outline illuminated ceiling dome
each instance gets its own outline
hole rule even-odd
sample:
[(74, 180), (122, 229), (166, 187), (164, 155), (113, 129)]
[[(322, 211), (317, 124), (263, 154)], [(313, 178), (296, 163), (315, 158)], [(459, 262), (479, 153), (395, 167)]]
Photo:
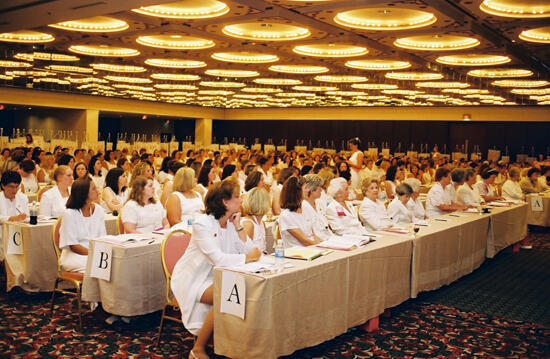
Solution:
[(215, 43), (211, 40), (193, 36), (174, 34), (164, 34), (162, 35), (151, 35), (141, 36), (136, 39), (136, 42), (142, 45), (157, 48), (183, 50), (196, 50), (209, 48), (215, 46)]
[(345, 66), (352, 68), (364, 70), (372, 70), (376, 71), (389, 70), (394, 70), (405, 69), (411, 67), (410, 63), (406, 61), (393, 60), (373, 59), (366, 59), (362, 60), (353, 60), (345, 62)]
[(109, 17), (103, 16), (95, 16), (93, 17), (71, 21), (61, 22), (56, 24), (48, 25), (52, 27), (65, 30), (73, 31), (88, 32), (113, 32), (122, 31), (128, 29), (129, 25), (125, 21)]
[(459, 50), (471, 48), (479, 45), (481, 43), (476, 38), (454, 35), (420, 35), (400, 38), (394, 41), (394, 45), (398, 47), (414, 50), (432, 51), (453, 50)]
[(435, 80), (442, 79), (443, 75), (439, 73), (423, 72), (390, 72), (385, 74), (385, 77), (390, 79), (401, 80), (420, 81)]
[(315, 57), (345, 57), (360, 56), (368, 53), (367, 48), (360, 46), (341, 44), (328, 43), (326, 44), (304, 45), (297, 46), (292, 50), (297, 54)]
[(494, 69), (480, 69), (472, 70), (468, 71), (467, 75), (475, 77), (494, 78), (519, 77), (527, 77), (533, 75), (532, 71), (525, 69), (503, 68), (496, 68)]
[(146, 70), (144, 67), (129, 65), (105, 64), (107, 63), (99, 63), (95, 64), (90, 65), (93, 69), (98, 70), (113, 72), (121, 72), (134, 73), (145, 72)]
[(478, 54), (461, 54), (459, 55), (455, 55), (441, 56), (436, 59), (436, 62), (441, 63), (446, 65), (467, 66), (490, 66), (504, 64), (509, 62), (512, 60), (507, 56), (498, 55)]
[(254, 77), (259, 75), (259, 73), (255, 71), (243, 70), (221, 69), (210, 69), (205, 71), (205, 74), (213, 76), (228, 77)]
[(229, 36), (238, 38), (252, 40), (275, 41), (281, 41), (302, 39), (311, 35), (309, 29), (293, 25), (277, 23), (251, 22), (253, 23), (246, 23), (234, 24), (225, 26), (222, 30), (223, 33)]
[(8, 42), (23, 43), (45, 43), (50, 42), (56, 40), (52, 35), (35, 31), (23, 30), (19, 31), (16, 31), (8, 33), (0, 33), (0, 41)]
[(125, 57), (136, 56), (141, 53), (137, 50), (129, 48), (117, 47), (102, 45), (73, 45), (69, 47), (69, 51), (85, 55), (94, 56), (117, 57)]
[(484, 0), (480, 5), (480, 9), (489, 14), (498, 16), (518, 18), (535, 18), (550, 17), (550, 3), (546, 0)]
[(434, 14), (427, 12), (416, 10), (400, 8), (365, 8), (342, 12), (337, 14), (334, 19), (335, 22), (344, 26), (368, 30), (400, 30), (417, 28), (427, 26), (435, 23), (437, 19)]
[(323, 66), (301, 65), (273, 65), (268, 68), (272, 71), (293, 74), (313, 74), (324, 73), (329, 71), (329, 69)]
[(550, 44), (550, 26), (545, 26), (547, 27), (542, 27), (529, 30), (522, 31), (519, 36), (520, 39), (531, 42)]
[(219, 52), (211, 55), (212, 58), (220, 61), (240, 63), (267, 63), (279, 61), (279, 57), (275, 55), (261, 53), (259, 52)]
[(253, 80), (253, 82), (260, 84), (269, 85), (298, 85), (302, 83), (302, 81), (300, 80), (294, 79), (274, 78), (258, 78)]
[(39, 60), (50, 61), (78, 61), (79, 59), (78, 57), (71, 55), (52, 53), (36, 52), (31, 53), (17, 53), (14, 57), (18, 59), (29, 61)]
[(317, 81), (324, 82), (341, 83), (345, 83), (364, 82), (368, 80), (366, 77), (362, 76), (337, 75), (336, 75), (319, 75), (314, 78)]
[(214, 0), (183, 0), (185, 1), (180, 1), (151, 6), (143, 7), (137, 9), (133, 9), (133, 11), (141, 14), (158, 17), (181, 19), (194, 19), (209, 18), (221, 16), (229, 12), (229, 8), (225, 3)]
[(166, 68), (198, 68), (205, 67), (206, 63), (202, 61), (172, 58), (153, 58), (145, 60), (145, 64), (152, 66)]
[(523, 88), (542, 87), (547, 85), (550, 84), (550, 82), (543, 80), (497, 80), (492, 82), (493, 85), (501, 87), (508, 87)]

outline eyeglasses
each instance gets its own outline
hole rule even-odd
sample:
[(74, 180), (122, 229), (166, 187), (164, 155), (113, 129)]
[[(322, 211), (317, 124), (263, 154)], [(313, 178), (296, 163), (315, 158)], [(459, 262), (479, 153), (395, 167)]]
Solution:
[(15, 190), (19, 188), (20, 186), (20, 184), (9, 184), (2, 187), (6, 188), (13, 189)]

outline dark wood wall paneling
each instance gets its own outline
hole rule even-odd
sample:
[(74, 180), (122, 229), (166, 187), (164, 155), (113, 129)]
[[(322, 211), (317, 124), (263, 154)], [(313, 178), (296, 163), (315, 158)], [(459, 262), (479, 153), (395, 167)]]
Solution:
[(134, 118), (110, 116), (100, 116), (99, 123), (99, 131), (102, 138), (107, 138), (107, 134), (111, 133), (111, 138), (115, 140), (118, 133), (127, 133), (129, 137), (133, 133), (142, 135), (146, 133), (149, 139), (152, 134), (156, 135), (161, 134), (166, 134), (175, 135), (177, 141), (184, 141), (187, 136), (194, 138), (195, 130), (195, 119), (189, 119), (152, 118), (142, 119), (140, 115)]
[(226, 136), (230, 142), (233, 138), (246, 138), (247, 144), (253, 143), (255, 138), (259, 138), (260, 143), (266, 143), (270, 137), (276, 145), (283, 139), (287, 139), (288, 147), (293, 147), (298, 139), (304, 140), (306, 145), (310, 139), (314, 147), (319, 139), (324, 146), (326, 140), (333, 140), (338, 150), (343, 140), (358, 136), (365, 147), (368, 142), (375, 142), (378, 147), (384, 142), (388, 142), (390, 149), (395, 152), (400, 142), (404, 152), (413, 143), (416, 150), (420, 150), (420, 144), (428, 144), (430, 149), (437, 143), (442, 151), (445, 143), (450, 154), (457, 146), (461, 147), (468, 139), (470, 153), (473, 149), (473, 145), (479, 145), (483, 154), (487, 154), (487, 149), (494, 148), (501, 150), (503, 154), (507, 145), (510, 156), (521, 153), (522, 149), (530, 156), (532, 146), (536, 153), (550, 154), (550, 122), (451, 122), (429, 121), (401, 121), (319, 120), (233, 120), (229, 121), (213, 120), (213, 137), (221, 144)]

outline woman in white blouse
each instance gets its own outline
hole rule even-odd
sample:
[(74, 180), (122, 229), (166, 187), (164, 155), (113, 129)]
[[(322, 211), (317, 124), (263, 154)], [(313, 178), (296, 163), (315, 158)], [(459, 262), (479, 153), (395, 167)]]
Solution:
[(204, 206), (203, 197), (197, 192), (192, 189), (195, 187), (195, 174), (194, 170), (188, 167), (182, 167), (175, 174), (172, 187), (173, 191), (168, 198), (166, 205), (168, 223), (169, 222), (171, 226), (184, 221), (184, 224), (192, 223), (196, 216), (197, 216), (204, 212)]
[(171, 280), (171, 288), (180, 307), (183, 323), (186, 329), (197, 336), (193, 347), (188, 358), (208, 358), (205, 348), (213, 332), (213, 267), (235, 266), (258, 260), (262, 254), (256, 247), (246, 254), (242, 252), (242, 245), (246, 240), (246, 235), (239, 223), (241, 206), (240, 189), (238, 183), (232, 180), (226, 180), (214, 183), (205, 198), (206, 214), (199, 215), (193, 225), (193, 234), (189, 246), (184, 254), (175, 265)]
[(266, 230), (263, 218), (270, 208), (270, 199), (269, 194), (265, 188), (258, 188), (258, 187), (250, 190), (244, 198), (242, 207), (244, 216), (241, 220), (241, 224), (247, 236), (248, 240), (244, 248), (248, 251), (254, 247), (258, 249), (262, 252), (266, 251)]
[(407, 204), (410, 199), (413, 192), (412, 188), (406, 183), (400, 183), (396, 188), (396, 197), (392, 200), (388, 206), (387, 211), (390, 218), (394, 226), (404, 226), (408, 225), (413, 222), (413, 217), (411, 212), (407, 206)]
[(103, 165), (103, 161), (100, 154), (93, 156), (90, 160), (88, 167), (88, 171), (100, 194), (104, 188), (105, 177), (102, 172)]
[(420, 179), (414, 178), (407, 178), (404, 182), (412, 188), (413, 192), (410, 199), (407, 203), (407, 207), (411, 213), (413, 217), (413, 222), (424, 220), (426, 219), (425, 209), (423, 204), (419, 199), (421, 183)]
[(105, 178), (105, 187), (102, 192), (101, 197), (102, 201), (101, 202), (104, 209), (108, 212), (118, 211), (123, 207), (128, 195), (127, 182), (128, 184), (128, 174), (122, 168), (115, 167), (110, 169)]
[(320, 209), (318, 204), (323, 188), (324, 180), (319, 175), (313, 174), (307, 174), (304, 178), (302, 209), (303, 214), (313, 223), (313, 231), (318, 238), (322, 241), (328, 240), (336, 235), (331, 230), (327, 219)]
[(308, 217), (304, 215), (302, 210), (303, 190), (303, 179), (296, 177), (290, 177), (283, 185), (280, 197), (281, 206), (282, 210), (279, 219), (279, 225), (281, 236), (286, 247), (299, 246), (307, 246), (319, 243), (320, 241), (313, 231), (313, 223)]
[(524, 196), (523, 192), (519, 184), (520, 176), (520, 172), (519, 168), (515, 167), (511, 167), (509, 170), (509, 178), (504, 184), (502, 188), (502, 196), (507, 200), (523, 200)]
[(272, 185), (270, 189), (270, 197), (272, 198), (272, 202), (271, 206), (273, 215), (280, 215), (281, 211), (280, 202), (280, 194), (282, 190), (283, 184), (287, 179), (295, 174), (295, 169), (287, 167), (281, 170), (278, 176), (276, 185)]
[(40, 215), (51, 217), (59, 217), (64, 214), (66, 208), (66, 204), (69, 197), (73, 180), (73, 172), (69, 166), (61, 165), (54, 170), (53, 178), (57, 184), (45, 192), (44, 192), (40, 201)]
[(164, 209), (160, 203), (155, 199), (153, 183), (152, 179), (141, 176), (139, 176), (133, 180), (132, 188), (128, 200), (122, 209), (122, 221), (125, 233), (149, 233), (160, 228), (169, 228), (169, 224), (166, 218)]
[(447, 186), (451, 185), (451, 179), (450, 170), (445, 167), (439, 167), (436, 172), (435, 178), (436, 182), (428, 192), (426, 203), (426, 213), (428, 218), (434, 218), (453, 211), (463, 209), (466, 207), (452, 201), (451, 195), (450, 191), (446, 190)]
[(31, 160), (23, 160), (19, 166), (19, 172), (22, 178), (21, 185), (21, 191), (24, 193), (38, 193), (38, 182), (34, 173), (36, 167), (35, 163)]
[(362, 182), (362, 189), (364, 196), (364, 198), (360, 206), (359, 213), (360, 219), (366, 228), (376, 231), (387, 228), (391, 228), (392, 224), (391, 220), (388, 215), (384, 202), (379, 199), (379, 187), (377, 179), (367, 179)]
[(465, 171), (465, 183), (460, 186), (457, 191), (457, 202), (461, 204), (466, 206), (477, 207), (483, 202), (483, 198), (479, 194), (475, 186), (476, 178), (476, 174), (472, 168), (466, 168)]
[(349, 194), (348, 182), (342, 177), (332, 179), (326, 192), (334, 199), (327, 207), (326, 212), (326, 216), (332, 231), (338, 235), (349, 235), (358, 236), (368, 234), (368, 231), (363, 226), (360, 221), (356, 210), (351, 203), (347, 201)]
[(84, 272), (86, 267), (89, 244), (89, 239), (100, 237), (106, 235), (104, 212), (101, 206), (95, 204), (98, 198), (98, 191), (93, 181), (89, 178), (75, 180), (71, 188), (71, 193), (67, 202), (67, 209), (62, 218), (60, 230), (60, 248), (62, 251), (60, 258), (60, 263), (63, 270), (69, 271)]

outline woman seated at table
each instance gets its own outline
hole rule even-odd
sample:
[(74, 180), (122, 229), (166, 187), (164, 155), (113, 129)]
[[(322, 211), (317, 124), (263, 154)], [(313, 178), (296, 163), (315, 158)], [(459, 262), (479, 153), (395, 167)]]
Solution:
[(278, 176), (276, 185), (272, 185), (270, 189), (270, 197), (272, 198), (272, 202), (271, 207), (273, 215), (280, 215), (281, 211), (280, 202), (280, 194), (282, 190), (283, 184), (286, 180), (296, 174), (293, 168), (286, 167), (281, 170)]
[(70, 194), (73, 181), (73, 172), (70, 167), (63, 165), (56, 168), (52, 177), (57, 184), (44, 192), (40, 201), (40, 215), (50, 217), (60, 217), (66, 212), (66, 204)]
[(313, 231), (313, 223), (303, 214), (302, 209), (303, 191), (302, 193), (303, 179), (296, 177), (290, 177), (283, 185), (280, 197), (281, 206), (282, 210), (279, 219), (279, 224), (280, 232), (286, 248), (294, 246), (307, 246), (319, 243), (320, 241)]
[(74, 180), (90, 176), (86, 164), (83, 162), (79, 162), (77, 163), (76, 163), (74, 168), (73, 171), (73, 176)]
[(195, 187), (195, 175), (194, 170), (188, 167), (183, 167), (178, 170), (174, 178), (172, 187), (173, 191), (168, 198), (166, 205), (167, 217), (170, 226), (173, 226), (178, 223), (183, 222), (187, 225), (190, 220), (191, 224), (197, 216), (204, 212), (204, 204), (202, 196), (197, 192), (192, 189)]
[(111, 212), (120, 210), (126, 201), (129, 192), (127, 188), (128, 180), (128, 175), (122, 168), (114, 167), (108, 171), (105, 180), (105, 187), (101, 195), (101, 203), (106, 212)]
[(535, 167), (528, 169), (526, 176), (520, 180), (519, 184), (522, 190), (523, 194), (537, 193), (541, 191), (538, 181), (538, 179), (541, 173), (539, 169)]
[(208, 358), (205, 348), (213, 332), (213, 268), (218, 267), (239, 265), (258, 260), (262, 253), (255, 248), (245, 255), (242, 251), (242, 245), (246, 240), (246, 234), (240, 224), (241, 202), (239, 184), (231, 179), (214, 183), (205, 198), (206, 214), (199, 215), (193, 224), (193, 234), (189, 246), (174, 268), (171, 280), (171, 288), (180, 307), (184, 327), (197, 337), (188, 358)]
[(523, 192), (519, 184), (520, 176), (520, 169), (517, 167), (511, 167), (508, 172), (509, 179), (505, 181), (502, 187), (502, 196), (507, 200), (523, 200), (524, 196)]
[(244, 229), (248, 240), (244, 248), (248, 251), (253, 248), (257, 248), (262, 252), (266, 251), (266, 230), (263, 218), (268, 212), (270, 208), (270, 199), (269, 194), (265, 188), (256, 187), (250, 190), (244, 198), (242, 207), (244, 216), (241, 220), (241, 225)]
[(147, 178), (143, 176), (139, 176), (134, 179), (128, 200), (124, 205), (122, 209), (122, 221), (125, 233), (149, 233), (160, 228), (169, 228), (169, 224), (166, 218), (164, 209), (160, 203), (154, 198), (154, 190), (152, 178)]
[(21, 184), (21, 191), (24, 193), (37, 193), (39, 188), (37, 180), (34, 174), (36, 167), (35, 163), (31, 160), (23, 160), (19, 165), (19, 173), (22, 177)]
[(325, 241), (336, 235), (331, 230), (327, 219), (318, 206), (318, 200), (321, 196), (324, 180), (319, 175), (313, 174), (304, 176), (304, 180), (302, 208), (302, 212), (313, 224), (313, 231), (318, 238), (322, 241)]
[(332, 198), (327, 194), (327, 190), (331, 180), (335, 178), (335, 174), (332, 169), (327, 167), (319, 171), (318, 175), (323, 181), (323, 185), (322, 185), (320, 197), (316, 201), (316, 207), (324, 216), (326, 212), (326, 209), (332, 200)]
[(413, 192), (409, 200), (406, 205), (413, 217), (413, 222), (421, 221), (426, 219), (426, 215), (424, 206), (422, 202), (419, 198), (420, 193), (421, 181), (416, 178), (407, 178), (404, 182), (412, 188)]
[(400, 179), (402, 174), (399, 168), (395, 165), (393, 165), (388, 168), (386, 172), (385, 183), (386, 198), (393, 199), (395, 196), (395, 191), (397, 183), (397, 179), (398, 181)]
[(62, 251), (60, 258), (61, 268), (66, 271), (85, 272), (89, 245), (89, 239), (105, 236), (106, 232), (104, 213), (103, 208), (95, 203), (98, 198), (98, 192), (94, 182), (89, 178), (82, 178), (73, 182), (70, 195), (66, 205), (67, 209), (62, 218), (60, 230), (60, 242), (59, 246)]
[(445, 167), (439, 167), (436, 172), (435, 179), (436, 183), (431, 188), (428, 193), (426, 203), (426, 213), (428, 218), (434, 218), (453, 211), (463, 209), (466, 207), (452, 201), (450, 191), (446, 190), (447, 186), (451, 185), (451, 179), (450, 170)]
[(473, 169), (467, 168), (465, 171), (465, 182), (458, 188), (457, 193), (457, 203), (467, 206), (476, 208), (483, 202), (483, 198), (479, 194), (475, 185), (476, 179), (476, 175)]
[(503, 198), (499, 196), (494, 192), (493, 184), (499, 171), (493, 169), (487, 168), (480, 173), (481, 180), (478, 181), (475, 186), (478, 192), (485, 202), (490, 202), (490, 201), (502, 199)]
[(396, 186), (396, 197), (392, 200), (388, 206), (387, 211), (388, 215), (392, 222), (393, 226), (402, 227), (408, 225), (414, 221), (412, 213), (407, 206), (407, 204), (411, 198), (412, 193), (413, 195), (413, 190), (407, 183), (402, 183)]
[(139, 176), (143, 176), (152, 180), (153, 184), (155, 198), (159, 198), (161, 195), (162, 189), (160, 184), (155, 178), (154, 170), (152, 164), (147, 161), (141, 161), (133, 168), (131, 176), (129, 182), (131, 188), (133, 185), (133, 179)]
[(180, 168), (185, 167), (185, 166), (182, 162), (176, 161), (170, 161), (169, 173), (173, 174), (172, 178), (164, 183), (160, 197), (161, 204), (165, 207), (169, 197), (172, 193), (174, 191), (173, 186), (174, 181), (174, 177), (177, 172)]
[(100, 194), (101, 194), (105, 181), (105, 176), (102, 171), (103, 167), (103, 161), (100, 154), (92, 156), (88, 165), (88, 171)]
[(364, 198), (360, 206), (359, 213), (359, 218), (366, 228), (376, 231), (387, 228), (391, 228), (392, 224), (390, 217), (388, 216), (386, 208), (383, 201), (379, 199), (379, 188), (378, 181), (374, 179), (365, 178), (362, 183), (362, 189), (364, 196)]
[[(19, 191), (21, 181), (21, 177), (19, 173), (15, 171), (7, 171), (2, 174), (0, 182), (1, 183), (2, 191), (0, 194), (0, 224), (1, 224), (7, 221), (23, 221), (29, 216), (28, 201), (28, 197)], [(0, 250), (2, 250), (2, 246), (1, 233), (0, 234)]]
[(358, 236), (368, 234), (368, 232), (362, 225), (360, 221), (356, 210), (351, 203), (347, 201), (349, 194), (348, 182), (343, 178), (340, 177), (332, 179), (326, 192), (334, 199), (326, 208), (326, 216), (329, 224), (332, 231), (338, 235), (349, 235)]
[(197, 184), (195, 188), (196, 192), (200, 193), (203, 198), (206, 194), (211, 185), (213, 184), (216, 177), (216, 172), (212, 165), (206, 162), (200, 169), (197, 180)]
[(50, 183), (52, 179), (52, 174), (54, 169), (55, 161), (54, 157), (50, 154), (46, 154), (43, 158), (41, 162), (39, 170), (37, 172), (37, 181), (40, 183)]
[(245, 180), (245, 188), (244, 186), (245, 193), (256, 187), (265, 188), (264, 179), (265, 176), (259, 171), (255, 170), (255, 171), (250, 172), (246, 179)]

